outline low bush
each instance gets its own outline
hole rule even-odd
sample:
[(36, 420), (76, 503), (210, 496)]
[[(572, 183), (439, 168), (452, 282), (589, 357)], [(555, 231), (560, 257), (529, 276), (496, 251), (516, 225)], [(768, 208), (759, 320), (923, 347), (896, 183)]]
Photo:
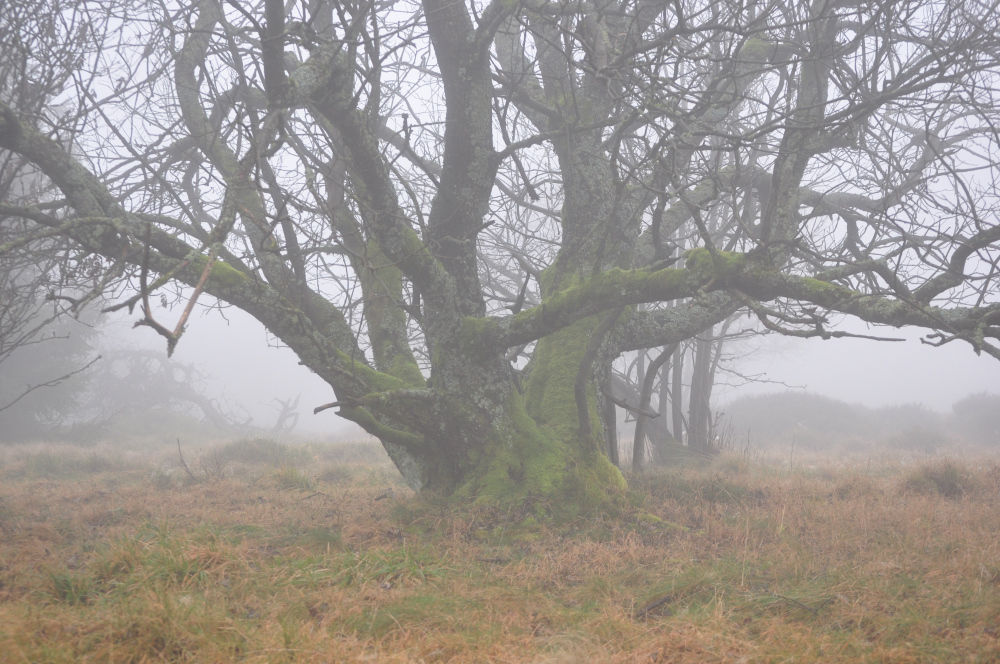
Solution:
[(950, 461), (946, 461), (936, 464), (926, 464), (911, 472), (905, 477), (903, 485), (905, 490), (917, 493), (937, 493), (947, 498), (955, 499), (963, 497), (972, 487), (972, 479), (970, 474), (961, 467)]
[(956, 430), (970, 441), (982, 444), (1000, 445), (1000, 395), (991, 394), (983, 392), (967, 396), (953, 405), (953, 417)]

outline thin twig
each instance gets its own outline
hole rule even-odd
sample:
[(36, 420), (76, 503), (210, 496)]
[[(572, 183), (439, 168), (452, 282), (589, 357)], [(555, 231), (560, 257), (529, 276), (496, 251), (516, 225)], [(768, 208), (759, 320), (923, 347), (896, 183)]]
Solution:
[(193, 473), (188, 466), (185, 461), (181, 449), (181, 445), (178, 437), (177, 439), (177, 443), (180, 460), (181, 465), (191, 479), (197, 483), (198, 479)]
[(54, 387), (73, 376), (84, 371), (103, 357), (99, 355), (79, 369), (66, 374), (58, 378), (32, 386), (27, 389), (19, 396), (11, 402), (0, 408), (0, 412), (7, 410), (13, 406), (30, 393), (37, 389), (45, 387)]
[(675, 594), (671, 593), (649, 603), (634, 612), (634, 619), (643, 619), (647, 617), (649, 613), (663, 605), (675, 599)]
[(833, 598), (828, 598), (821, 602), (818, 607), (812, 607), (799, 600), (771, 592), (772, 596), (793, 605), (808, 611), (815, 615), (819, 613), (820, 609), (824, 608), (829, 603), (833, 601)]

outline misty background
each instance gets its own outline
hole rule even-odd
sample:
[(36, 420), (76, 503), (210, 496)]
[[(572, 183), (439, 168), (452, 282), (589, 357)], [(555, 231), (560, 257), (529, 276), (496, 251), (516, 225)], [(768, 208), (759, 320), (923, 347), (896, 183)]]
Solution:
[[(935, 347), (922, 342), (919, 331), (876, 327), (844, 319), (836, 328), (857, 334), (906, 339), (900, 342), (845, 338), (827, 340), (786, 337), (775, 334), (755, 336), (727, 344), (728, 361), (718, 375), (712, 410), (733, 436), (739, 437), (752, 428), (756, 443), (765, 445), (784, 442), (797, 431), (802, 440), (806, 410), (821, 408), (827, 419), (864, 420), (866, 410), (906, 405), (909, 409), (891, 425), (898, 434), (917, 426), (939, 430), (939, 439), (955, 426), (952, 405), (974, 393), (1000, 394), (1000, 371), (992, 357), (978, 356), (962, 343)], [(189, 321), (188, 331), (172, 356), (173, 365), (195, 367), (197, 391), (243, 428), (216, 432), (225, 435), (271, 433), (284, 403), (297, 401), (298, 418), (291, 430), (293, 437), (349, 440), (368, 439), (367, 433), (328, 410), (314, 415), (312, 409), (336, 399), (328, 385), (298, 362), (298, 358), (249, 315), (233, 307), (199, 306)], [(50, 399), (88, 379), (90, 392), (103, 392), (101, 366), (107, 365), (117, 350), (141, 351), (151, 358), (166, 360), (165, 343), (149, 329), (131, 327), (138, 315), (122, 312), (103, 316), (95, 330), (83, 322), (64, 319), (56, 332), (48, 330), (48, 336), (68, 336), (43, 342), (52, 365), (39, 366), (30, 380), (39, 384), (76, 369), (84, 356), (64, 357), (59, 348), (84, 335), (92, 357), (99, 352), (103, 358), (57, 387), (42, 387), (1, 415), (14, 418), (29, 401)], [(845, 430), (863, 438), (887, 434), (884, 424), (867, 428), (850, 425)], [(835, 403), (804, 400), (811, 395), (858, 406), (861, 410), (837, 410)], [(619, 437), (629, 439), (635, 425), (622, 413)], [(162, 435), (169, 440), (178, 432), (161, 420)], [(196, 419), (207, 419), (194, 407), (189, 413)], [(70, 408), (56, 398), (52, 408)], [(913, 413), (934, 414), (933, 422)], [(8, 395), (21, 386), (7, 384)], [(160, 305), (164, 318), (172, 314)]]
[[(736, 369), (749, 380), (722, 374), (714, 406), (718, 409), (742, 397), (794, 389), (873, 407), (916, 402), (938, 411), (948, 411), (956, 400), (975, 392), (1000, 392), (1000, 365), (988, 355), (977, 356), (966, 344), (954, 343), (936, 348), (921, 342), (920, 330), (873, 327), (850, 318), (831, 328), (875, 336), (906, 338), (902, 343), (852, 338), (829, 339), (802, 339), (771, 334), (736, 343), (730, 353), (743, 356), (734, 362)], [(311, 408), (335, 400), (331, 388), (308, 369), (298, 365), (298, 358), (246, 313), (231, 307), (222, 310), (203, 308), (189, 325), (189, 333), (173, 354), (175, 360), (199, 364), (210, 378), (211, 392), (228, 395), (263, 413), (275, 399), (302, 394), (300, 429), (312, 433), (363, 433), (360, 429), (328, 412), (313, 416)], [(121, 342), (141, 344), (164, 351), (164, 342), (149, 330), (131, 329), (131, 317), (125, 316), (108, 327)]]

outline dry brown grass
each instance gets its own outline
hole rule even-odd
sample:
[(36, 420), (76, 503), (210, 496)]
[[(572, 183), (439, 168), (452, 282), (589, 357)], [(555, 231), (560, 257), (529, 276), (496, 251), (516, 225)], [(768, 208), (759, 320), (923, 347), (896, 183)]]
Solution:
[(543, 519), (544, 509), (460, 509), (421, 501), (404, 488), (382, 454), (368, 445), (284, 448), (265, 441), (186, 456), (197, 481), (172, 466), (176, 452), (15, 448), (0, 451), (0, 661), (6, 662), (680, 662), (907, 662), (1000, 661), (1000, 464), (992, 459), (879, 463), (839, 466), (814, 460), (792, 472), (768, 465), (723, 459), (708, 467), (662, 472), (634, 481), (627, 512), (558, 525)]

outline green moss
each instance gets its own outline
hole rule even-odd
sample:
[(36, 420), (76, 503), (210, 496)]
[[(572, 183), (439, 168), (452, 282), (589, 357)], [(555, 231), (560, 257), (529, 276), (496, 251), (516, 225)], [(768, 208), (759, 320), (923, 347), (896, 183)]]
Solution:
[(341, 416), (356, 423), (367, 431), (374, 432), (383, 443), (389, 443), (400, 446), (411, 451), (418, 450), (426, 447), (426, 441), (422, 436), (406, 431), (392, 429), (381, 424), (367, 409), (358, 407), (346, 407), (341, 410)]
[[(551, 496), (563, 516), (571, 516), (609, 505), (625, 488), (624, 478), (603, 452), (602, 422), (598, 413), (596, 387), (588, 380), (587, 394), (592, 434), (585, 440), (581, 436), (575, 389), (577, 374), (593, 332), (601, 320), (601, 315), (588, 317), (543, 338), (537, 344), (522, 403), (520, 397), (509, 409), (514, 443), (496, 468), (492, 468), (479, 492), (480, 496), (502, 496), (504, 491), (516, 490), (516, 485), (536, 496)], [(544, 309), (558, 308), (559, 303), (601, 294), (621, 293), (621, 289), (634, 286), (637, 280), (648, 280), (664, 276), (654, 272), (613, 270), (598, 274), (585, 281), (572, 271), (555, 275), (551, 269), (542, 275), (543, 290), (550, 292), (557, 287), (562, 289), (548, 298)], [(532, 315), (544, 315), (539, 306)]]
[(774, 47), (771, 43), (758, 37), (750, 37), (744, 44), (740, 51), (739, 55), (741, 60), (758, 63), (766, 62)]
[(408, 357), (403, 353), (399, 353), (394, 356), (392, 364), (387, 372), (392, 376), (398, 378), (411, 387), (421, 387), (425, 386), (426, 382), (412, 354)]
[(553, 435), (547, 427), (540, 427), (528, 414), (519, 395), (512, 393), (506, 412), (506, 422), (497, 429), (494, 439), (482, 452), (483, 466), (452, 497), (459, 501), (474, 499), (480, 503), (511, 503), (536, 500), (543, 501), (546, 507), (539, 516), (549, 513), (559, 519), (570, 519), (597, 509), (605, 509), (612, 505), (616, 497), (623, 495), (625, 484), (620, 472), (600, 453), (592, 449), (581, 455), (581, 446), (574, 444), (574, 440)]
[(558, 516), (568, 518), (609, 506), (625, 490), (624, 478), (602, 451), (602, 425), (597, 409), (597, 395), (593, 384), (588, 385), (587, 394), (593, 434), (587, 439), (581, 438), (575, 395), (575, 383), (580, 364), (594, 328), (599, 324), (599, 317), (593, 316), (541, 339), (532, 360), (532, 369), (523, 400), (515, 393), (507, 407), (508, 425), (485, 456), (489, 461), (480, 481), (469, 487), (480, 501), (505, 501), (531, 496), (548, 499)]
[(402, 380), (412, 387), (423, 386), (424, 380), (406, 337), (406, 314), (397, 303), (402, 299), (403, 281), (402, 273), (396, 265), (386, 257), (377, 242), (371, 240), (366, 244), (364, 266), (360, 273), (364, 295), (364, 313), (368, 326), (375, 366), (387, 373)]
[(804, 299), (812, 302), (823, 303), (829, 302), (832, 298), (836, 298), (849, 295), (850, 291), (831, 283), (808, 277), (803, 277), (800, 282), (805, 288), (807, 295)]
[(688, 270), (667, 268), (654, 272), (646, 270), (622, 270), (616, 268), (598, 273), (583, 282), (575, 278), (570, 281), (571, 285), (547, 297), (540, 306), (524, 311), (515, 316), (511, 324), (512, 328), (530, 325), (536, 317), (542, 316), (548, 319), (557, 320), (583, 310), (608, 309), (621, 305), (627, 305), (647, 301), (671, 299), (692, 294), (699, 284), (711, 279), (711, 270), (705, 275), (699, 275), (699, 281), (691, 281), (692, 272)]
[(459, 342), (464, 353), (474, 355), (477, 348), (488, 332), (496, 327), (496, 321), (488, 317), (480, 317), (468, 316), (463, 319), (459, 333)]
[(714, 269), (710, 252), (705, 247), (697, 247), (689, 250), (685, 253), (685, 267), (689, 270), (700, 272), (709, 273)]
[(687, 527), (673, 522), (664, 520), (657, 516), (644, 510), (640, 509), (634, 513), (637, 522), (651, 526), (661, 530), (668, 530), (680, 532), (684, 532), (689, 530)]
[[(543, 293), (548, 293), (542, 304), (515, 315), (509, 325), (510, 329), (529, 328), (538, 320), (551, 321), (556, 328), (560, 321), (583, 310), (598, 311), (640, 302), (669, 299), (692, 294), (700, 284), (711, 279), (711, 271), (706, 275), (699, 275), (700, 281), (692, 281), (690, 270), (668, 268), (656, 271), (612, 269), (597, 273), (584, 280), (574, 273), (554, 275), (551, 268), (543, 273), (541, 281)], [(501, 332), (496, 318), (465, 317), (458, 337), (463, 351), (474, 355), (478, 346), (489, 347), (492, 335)], [(727, 260), (727, 270), (734, 271), (743, 267), (743, 254), (733, 254)], [(582, 338), (585, 349), (590, 333), (597, 323), (592, 320), (579, 328), (586, 331)], [(552, 292), (558, 283), (562, 287), (557, 292)]]
[(567, 463), (567, 450), (561, 448), (535, 424), (525, 411), (519, 395), (512, 392), (506, 408), (507, 421), (496, 430), (495, 438), (484, 452), (483, 457), (486, 461), (486, 466), (478, 479), (467, 488), (481, 502), (508, 502), (512, 500), (522, 499), (528, 495), (549, 496), (556, 492), (561, 482), (561, 474)]
[(238, 270), (223, 262), (216, 261), (210, 274), (210, 279), (215, 282), (226, 287), (237, 287), (251, 279), (248, 275)]
[(703, 246), (689, 250), (685, 255), (685, 265), (687, 269), (695, 274), (700, 281), (711, 279), (724, 282), (739, 275), (746, 267), (746, 255), (741, 253), (717, 251), (713, 253)]
[[(412, 387), (412, 385), (393, 375), (377, 371), (342, 351), (337, 350), (338, 359), (345, 369), (349, 371), (368, 386), (371, 392), (385, 392), (391, 390)], [(424, 383), (422, 377), (420, 383)]]
[[(210, 282), (215, 285), (226, 288), (237, 288), (245, 284), (251, 277), (220, 260), (216, 260), (213, 265), (209, 278)], [(199, 275), (203, 272), (207, 264), (208, 258), (203, 255), (199, 254), (190, 260), (191, 269)]]
[[(579, 419), (575, 397), (575, 383), (581, 362), (594, 329), (600, 322), (599, 317), (595, 316), (580, 321), (540, 340), (533, 355), (531, 376), (526, 387), (525, 395), (529, 415), (541, 425), (556, 429), (564, 429), (570, 434), (579, 430)], [(596, 402), (596, 393), (593, 386), (588, 385), (588, 402)], [(592, 414), (596, 430), (600, 430), (600, 422), (594, 406)]]
[(690, 274), (683, 270), (667, 268), (646, 275), (643, 279), (642, 300), (647, 301), (653, 299), (667, 300), (676, 299), (673, 294), (683, 295), (689, 288)]
[(663, 523), (663, 520), (655, 515), (644, 511), (639, 511), (636, 515), (637, 520), (641, 522), (652, 524), (658, 524)]

